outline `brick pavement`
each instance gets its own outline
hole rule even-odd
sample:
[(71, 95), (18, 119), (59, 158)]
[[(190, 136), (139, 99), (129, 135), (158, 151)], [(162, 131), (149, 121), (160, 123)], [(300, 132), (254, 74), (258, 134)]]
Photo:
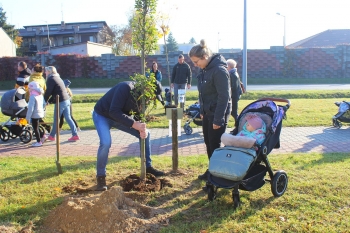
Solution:
[[(350, 131), (349, 127), (345, 127), (338, 129), (331, 127), (283, 127), (280, 138), (281, 142), (281, 149), (275, 149), (270, 153), (286, 153), (299, 152), (303, 153), (316, 152), (326, 153), (333, 152), (350, 152)], [(99, 143), (96, 130), (84, 130), (79, 133), (81, 140), (76, 142), (68, 142), (67, 139), (71, 136), (69, 131), (62, 131), (60, 138), (60, 156), (96, 155)], [(56, 156), (56, 143), (47, 141), (42, 147), (31, 147), (31, 143), (24, 144), (18, 139), (11, 139), (6, 142), (0, 141), (0, 157), (7, 156)], [(113, 129), (111, 132), (113, 143), (110, 152), (111, 156), (119, 155), (120, 156), (139, 156), (139, 146), (138, 139), (121, 131)], [(206, 150), (203, 140), (203, 135), (200, 128), (193, 128), (193, 133), (190, 135), (183, 134), (178, 137), (179, 149), (179, 155), (186, 155), (205, 154)], [(172, 156), (172, 138), (168, 136), (168, 129), (150, 129), (152, 138), (152, 155), (163, 155)]]

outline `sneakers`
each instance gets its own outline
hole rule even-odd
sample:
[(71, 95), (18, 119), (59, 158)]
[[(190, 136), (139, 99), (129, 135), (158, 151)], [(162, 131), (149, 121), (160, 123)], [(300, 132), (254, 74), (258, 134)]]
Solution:
[(147, 167), (146, 169), (146, 173), (148, 173), (152, 174), (157, 177), (158, 176), (164, 176), (165, 174), (164, 172), (154, 169), (156, 168), (151, 167)]
[(208, 168), (205, 173), (201, 175), (198, 176), (198, 179), (206, 181), (208, 180), (208, 177), (209, 173)]
[(42, 138), (41, 139), (41, 143), (44, 143), (48, 138), (49, 137), (44, 134)]
[(50, 134), (47, 139), (49, 141), (55, 141), (56, 140), (54, 136), (53, 138)]
[(72, 136), (72, 137), (67, 140), (73, 142), (74, 142), (80, 139), (78, 135), (74, 136)]
[(97, 176), (97, 185), (95, 191), (106, 191), (108, 188), (106, 184), (105, 176)]
[(36, 142), (31, 145), (34, 147), (38, 147), (42, 146), (42, 143), (40, 142)]

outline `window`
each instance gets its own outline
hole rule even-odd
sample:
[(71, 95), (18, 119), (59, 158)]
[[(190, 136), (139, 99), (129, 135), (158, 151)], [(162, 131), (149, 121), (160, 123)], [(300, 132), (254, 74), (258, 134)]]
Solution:
[(68, 37), (64, 37), (63, 40), (63, 45), (72, 44), (74, 43), (74, 37), (70, 36)]
[(95, 24), (94, 25), (90, 25), (90, 28), (97, 28), (99, 26)]
[(89, 41), (92, 42), (96, 42), (93, 35), (82, 35), (81, 38), (81, 42), (85, 42)]
[(25, 47), (29, 47), (31, 45), (36, 45), (36, 43), (35, 38), (24, 38), (23, 41), (22, 45), (20, 46)]
[[(42, 45), (45, 46), (49, 46), (48, 39), (49, 38), (45, 37), (42, 39)], [(50, 46), (52, 46), (54, 40), (53, 37), (50, 37)]]
[(49, 30), (58, 30), (58, 28), (56, 27), (50, 27)]

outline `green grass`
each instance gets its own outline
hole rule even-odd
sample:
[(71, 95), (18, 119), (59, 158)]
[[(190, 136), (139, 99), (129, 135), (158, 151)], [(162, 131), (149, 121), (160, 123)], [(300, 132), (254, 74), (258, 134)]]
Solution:
[[(248, 85), (274, 85), (282, 84), (280, 85), (293, 84), (350, 84), (350, 78), (315, 78), (311, 79), (303, 78), (248, 78)], [(69, 80), (72, 81), (71, 88), (106, 88), (111, 87), (122, 81), (131, 80), (127, 77), (123, 79), (93, 78), (95, 79), (89, 78), (73, 78)], [(14, 88), (15, 81), (1, 81), (0, 90), (9, 90)], [(164, 76), (162, 81), (162, 85), (169, 86), (169, 78)], [(193, 77), (192, 80), (192, 85), (197, 86), (197, 78)]]
[[(240, 191), (243, 205), (235, 211), (232, 207), (231, 190), (225, 189), (219, 189), (217, 199), (212, 202), (208, 201), (205, 193), (200, 190), (204, 182), (196, 180), (196, 176), (202, 172), (207, 165), (207, 155), (197, 155), (182, 157), (178, 167), (188, 172), (180, 177), (171, 177), (172, 188), (167, 187), (159, 192), (147, 194), (142, 203), (148, 205), (162, 208), (168, 213), (170, 220), (168, 226), (164, 226), (160, 232), (230, 232), (348, 232), (350, 225), (350, 185), (348, 181), (350, 166), (350, 159), (348, 154), (335, 153), (331, 154), (320, 154), (316, 153), (304, 154), (294, 154), (270, 154), (269, 159), (274, 169), (282, 169), (286, 171), (289, 177), (289, 184), (286, 192), (281, 198), (274, 198), (271, 192), (269, 183), (254, 192)], [(0, 191), (0, 225), (11, 223), (19, 228), (32, 220), (38, 227), (42, 220), (49, 212), (62, 202), (63, 198), (68, 195), (62, 188), (68, 185), (74, 185), (80, 182), (93, 182), (95, 174), (95, 156), (60, 158), (64, 173), (58, 176), (55, 163), (53, 158), (38, 158), (34, 156), (27, 157), (7, 157), (1, 158), (0, 165), (1, 170)], [(108, 172), (107, 183), (117, 182), (129, 174), (137, 172), (139, 168), (139, 159), (135, 157), (111, 157), (107, 168)], [(158, 168), (171, 171), (171, 156), (153, 156), (153, 163)]]
[[(286, 127), (294, 127), (298, 126), (302, 127), (311, 126), (330, 126), (332, 116), (336, 114), (339, 108), (333, 102), (345, 100), (350, 96), (350, 90), (332, 91), (316, 91), (253, 91), (243, 95), (241, 100), (239, 102), (239, 111), (252, 102), (263, 97), (286, 98), (291, 100), (291, 107), (287, 113), (287, 119), (282, 123)], [(101, 94), (93, 94), (89, 95), (75, 95), (73, 103), (73, 116), (78, 121), (79, 125), (82, 129), (94, 129), (91, 113), (97, 100), (103, 95)], [(148, 128), (168, 128), (168, 121), (166, 118), (164, 110), (160, 104), (158, 104), (157, 108), (150, 113), (155, 117), (154, 121), (148, 122)], [(196, 102), (198, 95), (198, 91), (194, 91), (186, 93), (186, 104), (187, 106)], [(47, 108), (45, 121), (52, 122), (53, 116), (53, 105), (49, 105)], [(6, 121), (8, 117), (0, 114), (0, 122)], [(229, 127), (232, 128), (234, 123), (232, 118), (230, 118)], [(188, 118), (184, 115), (182, 125)], [(64, 124), (63, 129), (68, 129), (68, 125)], [(194, 123), (190, 126), (197, 127)]]

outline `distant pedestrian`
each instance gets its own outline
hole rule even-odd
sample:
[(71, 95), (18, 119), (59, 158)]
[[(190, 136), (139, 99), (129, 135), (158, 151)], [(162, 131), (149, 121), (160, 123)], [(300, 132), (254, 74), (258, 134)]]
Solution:
[(42, 146), (42, 142), (41, 137), (45, 136), (40, 134), (39, 128), (39, 124), (40, 120), (44, 117), (44, 100), (42, 94), (43, 94), (43, 90), (40, 86), (38, 82), (34, 81), (30, 82), (28, 86), (28, 90), (30, 94), (27, 110), (26, 118), (27, 122), (32, 124), (33, 130), (35, 134), (36, 139), (36, 143), (32, 144), (32, 146), (37, 147), (38, 147)]
[(178, 62), (173, 68), (171, 80), (171, 88), (174, 88), (175, 105), (178, 107), (178, 90), (181, 89), (189, 89), (191, 88), (192, 74), (190, 66), (184, 61), (184, 57), (181, 53), (178, 57)]
[[(71, 81), (67, 79), (65, 79), (64, 82), (68, 95), (69, 95), (71, 104), (70, 105), (70, 111), (71, 117), (77, 129), (77, 131), (81, 131), (79, 127), (77, 122), (76, 121), (73, 116), (72, 103), (73, 94), (69, 87), (71, 83)], [(61, 131), (64, 121), (64, 116), (63, 113), (60, 117), (60, 121), (59, 128)]]
[[(66, 89), (63, 81), (60, 77), (55, 67), (53, 66), (45, 67), (45, 71), (47, 79), (47, 89), (44, 95), (45, 102), (49, 102), (48, 101), (52, 95), (55, 102), (56, 95), (59, 95), (59, 116), (63, 115), (70, 127), (72, 133), (72, 137), (67, 140), (70, 141), (76, 141), (80, 139), (77, 133), (77, 129), (71, 117), (70, 110), (70, 106), (71, 102)], [(51, 130), (50, 135), (48, 138), (49, 141), (55, 141), (56, 131), (56, 126), (58, 122), (56, 111), (56, 106), (54, 109), (54, 119), (53, 126)]]
[(158, 70), (158, 66), (157, 62), (153, 62), (152, 65), (152, 69), (151, 67), (150, 73), (154, 73), (156, 80), (160, 82), (162, 81), (162, 74), (160, 70)]
[(228, 59), (227, 62), (227, 71), (228, 69), (230, 75), (231, 91), (232, 105), (232, 109), (231, 114), (235, 121), (237, 120), (238, 116), (238, 102), (240, 99), (242, 93), (240, 77), (237, 71), (236, 65), (237, 65), (236, 61), (232, 59)]
[(22, 61), (18, 63), (18, 77), (16, 79), (15, 89), (17, 89), (19, 87), (25, 87), (26, 91), (29, 82), (29, 78), (31, 74), (31, 72), (29, 68), (27, 66), (26, 62)]
[[(46, 88), (46, 81), (44, 77), (43, 76), (43, 68), (40, 63), (37, 63), (32, 69), (31, 75), (30, 75), (29, 79), (29, 83), (33, 81), (37, 82), (43, 90), (45, 94)], [(29, 99), (29, 91), (27, 91), (26, 94), (26, 101), (30, 100)]]

